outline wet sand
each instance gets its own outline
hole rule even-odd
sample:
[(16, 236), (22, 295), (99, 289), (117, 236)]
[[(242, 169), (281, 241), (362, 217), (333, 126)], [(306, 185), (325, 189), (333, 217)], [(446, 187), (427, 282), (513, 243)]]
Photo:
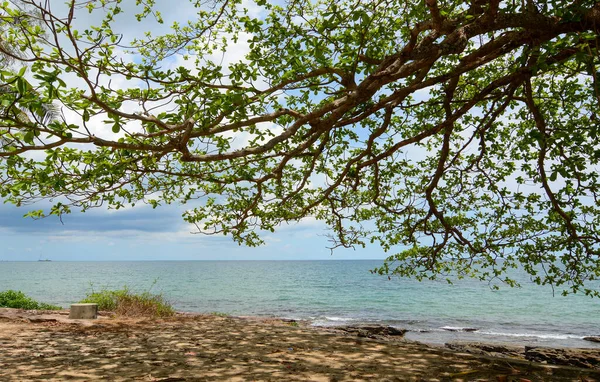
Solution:
[(0, 309), (0, 381), (65, 380), (90, 381), (100, 380), (123, 381), (407, 381), (600, 381), (600, 370), (583, 369), (536, 364), (521, 360), (477, 356), (405, 341), (362, 338), (330, 330), (315, 328), (275, 319), (222, 317), (211, 315), (182, 315), (166, 320), (100, 318), (96, 320), (69, 320), (66, 312), (51, 313)]

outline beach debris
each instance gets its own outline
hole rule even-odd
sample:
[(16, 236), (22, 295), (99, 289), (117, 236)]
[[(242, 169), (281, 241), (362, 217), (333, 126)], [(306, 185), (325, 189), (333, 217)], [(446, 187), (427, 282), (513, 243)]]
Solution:
[(452, 373), (448, 375), (448, 377), (455, 378), (469, 375), (473, 374), (478, 373), (481, 371), (479, 370), (468, 370), (459, 372), (456, 373)]

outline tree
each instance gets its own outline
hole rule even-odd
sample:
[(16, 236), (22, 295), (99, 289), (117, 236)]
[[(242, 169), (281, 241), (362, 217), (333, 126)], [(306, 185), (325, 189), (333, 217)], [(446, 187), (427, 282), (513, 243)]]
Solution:
[[(280, 5), (257, 0), (250, 13), (239, 0), (227, 0), (208, 5), (193, 1), (198, 17), (171, 25), (171, 33), (125, 40), (116, 21), (125, 12), (120, 0), (71, 1), (62, 13), (31, 0), (19, 1), (36, 12), (25, 12), (7, 1), (1, 6), (2, 54), (31, 69), (32, 76), (5, 68), (0, 74), (1, 85), (13, 91), (0, 93), (3, 111), (1, 138), (13, 142), (0, 153), (1, 197), (17, 204), (52, 198), (59, 201), (47, 214), (58, 214), (105, 205), (111, 209), (142, 202), (157, 205), (201, 199), (201, 203), (183, 215), (202, 232), (227, 234), (240, 243), (259, 245), (261, 232), (274, 230), (279, 224), (312, 216), (329, 224), (334, 248), (376, 243), (393, 254), (377, 272), (430, 279), (451, 273), (514, 284), (506, 271), (522, 266), (537, 283), (559, 286), (567, 292), (600, 293), (593, 283), (600, 276), (598, 180), (600, 87), (598, 83), (600, 3), (588, 0), (570, 1), (429, 0), (417, 1), (299, 0)], [(24, 121), (5, 111), (10, 107), (36, 111), (49, 102), (61, 106), (62, 118)], [(152, 0), (138, 0), (135, 16), (139, 22), (163, 22)], [(216, 58), (236, 43), (248, 46), (244, 58), (225, 66)], [(103, 16), (97, 25), (78, 30), (74, 24), (87, 13)], [(19, 47), (27, 54), (17, 55), (5, 46)], [(43, 216), (44, 211), (31, 211), (30, 216)]]
[[(58, 115), (58, 111), (54, 106), (51, 99), (46, 103), (42, 103), (34, 110), (19, 109), (16, 103), (8, 101), (4, 102), (0, 106), (0, 115), (8, 115), (13, 119), (18, 119), (25, 122), (29, 122), (33, 119), (42, 123), (48, 123)], [(10, 44), (4, 37), (7, 32), (7, 27), (18, 27), (20, 16), (11, 18), (7, 17), (3, 18), (2, 29), (0, 32), (0, 67), (9, 68), (17, 58), (20, 62), (24, 57), (18, 48)], [(20, 14), (24, 14), (34, 20), (39, 19), (39, 15), (29, 9), (22, 2), (18, 1), (12, 1), (12, 5), (17, 8)], [(0, 146), (4, 152), (8, 146), (13, 145), (14, 141), (10, 139), (10, 135), (2, 134), (0, 137)], [(0, 93), (15, 93), (14, 88), (3, 83), (0, 87)], [(25, 74), (26, 66), (19, 67), (18, 77), (22, 77)], [(9, 122), (9, 126), (0, 126), (0, 129), (11, 128), (16, 129), (18, 126), (12, 126)], [(14, 100), (14, 94), (8, 98)]]

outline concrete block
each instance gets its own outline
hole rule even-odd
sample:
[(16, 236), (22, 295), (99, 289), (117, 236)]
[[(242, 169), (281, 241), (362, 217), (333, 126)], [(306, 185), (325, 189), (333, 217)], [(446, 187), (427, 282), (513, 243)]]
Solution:
[(92, 303), (80, 303), (76, 304), (71, 304), (69, 318), (74, 319), (96, 319), (98, 311), (98, 304)]

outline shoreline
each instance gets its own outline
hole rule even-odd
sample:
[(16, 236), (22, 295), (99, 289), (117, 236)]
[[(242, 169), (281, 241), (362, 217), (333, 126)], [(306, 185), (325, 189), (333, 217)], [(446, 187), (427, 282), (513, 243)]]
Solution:
[[(488, 342), (509, 342), (558, 347), (594, 347), (578, 339), (563, 337), (599, 335), (596, 304), (583, 296), (554, 297), (542, 288), (528, 287), (490, 291), (489, 287), (477, 281), (466, 280), (452, 286), (439, 282), (420, 282), (409, 279), (384, 278), (372, 275), (367, 270), (377, 266), (377, 261), (345, 261), (333, 260), (325, 262), (314, 261), (269, 263), (260, 261), (246, 262), (164, 262), (98, 263), (93, 266), (83, 262), (55, 263), (21, 263), (0, 268), (0, 275), (6, 288), (21, 290), (32, 298), (67, 308), (72, 303), (80, 300), (92, 289), (119, 289), (125, 284), (138, 293), (150, 289), (160, 294), (178, 310), (203, 313), (220, 312), (236, 315), (272, 316), (319, 321), (327, 325), (354, 325), (358, 323), (376, 322), (416, 331), (407, 334), (407, 338), (429, 343), (441, 343), (464, 339)], [(444, 326), (477, 328), (490, 334), (447, 333), (435, 331)], [(511, 334), (559, 335), (559, 339), (546, 338), (496, 337), (493, 332), (503, 332)], [(426, 329), (431, 333), (415, 333)], [(161, 280), (155, 286), (151, 280)]]
[[(232, 317), (254, 317), (270, 319), (277, 319), (302, 322), (309, 326), (320, 328), (352, 327), (359, 326), (388, 326), (407, 331), (405, 336), (408, 340), (432, 346), (444, 347), (446, 343), (463, 342), (471, 342), (522, 347), (538, 347), (600, 350), (600, 330), (583, 335), (577, 335), (561, 332), (541, 331), (534, 329), (529, 332), (511, 332), (493, 331), (489, 329), (482, 328), (477, 325), (469, 326), (453, 326), (447, 325), (422, 329), (422, 324), (416, 329), (408, 325), (403, 325), (396, 320), (374, 320), (351, 318), (338, 318), (332, 319), (328, 317), (312, 318), (296, 318), (292, 316), (280, 316), (268, 314), (254, 316), (250, 315), (232, 315), (223, 313)], [(213, 314), (207, 312), (187, 311), (179, 311), (184, 314)], [(415, 320), (406, 320), (411, 324)]]
[(0, 360), (0, 381), (36, 380), (94, 380), (102, 378), (113, 380), (180, 381), (213, 380), (306, 380), (323, 381), (389, 380), (515, 380), (600, 381), (600, 363), (589, 369), (564, 365), (550, 365), (510, 356), (500, 357), (483, 354), (472, 354), (466, 348), (459, 351), (409, 341), (395, 333), (344, 332), (340, 329), (312, 327), (305, 323), (282, 319), (244, 316), (239, 317), (182, 313), (171, 319), (134, 319), (110, 318), (102, 314), (98, 320), (69, 320), (66, 311), (50, 312), (34, 312), (2, 308), (0, 312), (0, 344), (4, 352)]
[(442, 346), (449, 342), (478, 342), (516, 346), (529, 347), (541, 346), (555, 348), (571, 348), (575, 349), (582, 348), (600, 350), (600, 336), (596, 332), (585, 335), (576, 335), (558, 332), (537, 332), (533, 331), (525, 332), (508, 332), (496, 331), (476, 326), (457, 327), (449, 326), (433, 327), (425, 329), (412, 329), (410, 325), (406, 326), (378, 321), (358, 321), (353, 321), (337, 323), (332, 322), (326, 324), (318, 323), (313, 325), (317, 327), (326, 327), (372, 325), (389, 325), (407, 331), (406, 337), (411, 340), (430, 345)]

